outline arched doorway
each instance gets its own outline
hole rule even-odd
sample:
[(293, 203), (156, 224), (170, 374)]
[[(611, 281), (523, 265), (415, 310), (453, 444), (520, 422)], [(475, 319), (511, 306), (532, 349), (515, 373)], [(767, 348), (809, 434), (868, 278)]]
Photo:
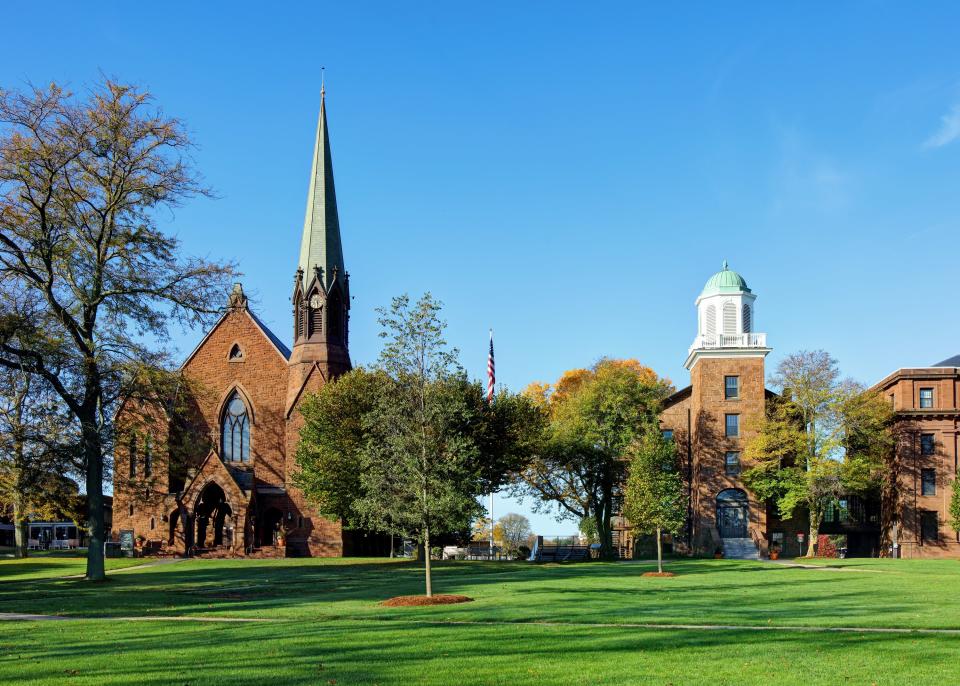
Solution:
[(277, 507), (270, 507), (264, 511), (260, 518), (259, 535), (258, 537), (260, 546), (271, 546), (276, 545), (283, 517), (283, 513)]
[(727, 489), (720, 492), (716, 497), (717, 525), (721, 538), (746, 538), (748, 534), (749, 510), (749, 502), (746, 493), (740, 489)]
[(194, 508), (196, 527), (195, 545), (200, 548), (216, 547), (224, 545), (233, 546), (233, 535), (232, 509), (226, 500), (225, 493), (217, 483), (210, 482), (202, 490)]

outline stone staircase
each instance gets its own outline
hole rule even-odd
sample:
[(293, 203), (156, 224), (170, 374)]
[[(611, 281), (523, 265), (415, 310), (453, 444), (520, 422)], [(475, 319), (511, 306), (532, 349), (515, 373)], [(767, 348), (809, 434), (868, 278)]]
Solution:
[(722, 538), (723, 555), (725, 559), (759, 560), (759, 551), (754, 541), (750, 538)]

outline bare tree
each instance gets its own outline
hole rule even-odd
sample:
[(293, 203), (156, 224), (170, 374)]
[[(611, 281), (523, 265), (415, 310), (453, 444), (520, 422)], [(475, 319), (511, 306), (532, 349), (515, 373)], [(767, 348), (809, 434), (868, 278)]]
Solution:
[(77, 422), (89, 510), (88, 580), (104, 580), (103, 544), (105, 539), (102, 491), (111, 449), (111, 420), (118, 401), (138, 378), (138, 366), (164, 367), (169, 325), (193, 326), (209, 323), (234, 271), (232, 266), (179, 256), (180, 242), (158, 224), (158, 211), (176, 207), (186, 198), (207, 194), (187, 155), (193, 146), (181, 122), (158, 111), (149, 92), (107, 79), (80, 99), (56, 85), (19, 91), (0, 90), (0, 274), (4, 296), (0, 303), (0, 366), (23, 370), (46, 381)]

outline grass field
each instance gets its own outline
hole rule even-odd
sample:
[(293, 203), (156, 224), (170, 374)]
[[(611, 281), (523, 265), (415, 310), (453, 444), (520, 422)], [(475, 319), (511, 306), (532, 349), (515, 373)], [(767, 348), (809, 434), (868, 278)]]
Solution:
[[(469, 595), (477, 601), (456, 606), (385, 608), (376, 603), (391, 596), (421, 592), (422, 570), (411, 563), (376, 560), (201, 560), (118, 571), (103, 585), (56, 577), (46, 561), (0, 561), (0, 601), (3, 611), (83, 617), (80, 621), (0, 622), (0, 683), (85, 684), (318, 684), (891, 684), (960, 683), (960, 561), (845, 560), (810, 570), (746, 561), (682, 560), (669, 562), (674, 579), (642, 578), (653, 565), (626, 563), (560, 565), (460, 562), (436, 566), (435, 591)], [(817, 630), (833, 628), (922, 630), (905, 633)], [(147, 618), (152, 621), (111, 620), (107, 617)], [(224, 618), (258, 619), (248, 623), (226, 622)], [(958, 629), (955, 634), (921, 631)]]

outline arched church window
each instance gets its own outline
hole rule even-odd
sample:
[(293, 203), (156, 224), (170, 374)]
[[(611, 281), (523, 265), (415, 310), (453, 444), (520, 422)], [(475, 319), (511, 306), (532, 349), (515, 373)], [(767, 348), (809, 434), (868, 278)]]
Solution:
[(750, 333), (752, 330), (752, 315), (751, 308), (749, 304), (744, 304), (742, 308), (743, 332), (746, 333)]
[(716, 332), (716, 307), (711, 303), (706, 309), (706, 313), (705, 332), (707, 336), (715, 336)]
[(232, 347), (229, 354), (229, 361), (237, 361), (242, 360), (244, 356), (239, 344), (235, 343)]
[(736, 305), (732, 302), (728, 302), (723, 305), (723, 334), (737, 334), (736, 309)]
[(323, 313), (323, 301), (319, 293), (314, 293), (310, 300), (309, 317), (309, 335), (312, 336), (316, 334), (322, 333), (323, 329), (322, 319)]
[(131, 479), (136, 477), (137, 473), (137, 439), (136, 435), (132, 435), (129, 440), (128, 448), (129, 464), (129, 476)]
[(304, 311), (302, 299), (298, 296), (296, 300), (294, 308), (295, 324), (295, 339), (298, 340), (304, 336)]
[(249, 462), (250, 438), (248, 413), (245, 405), (237, 392), (234, 392), (227, 401), (222, 420), (222, 457), (225, 462)]
[(149, 479), (152, 475), (152, 453), (151, 436), (147, 435), (144, 439), (144, 454), (143, 458), (144, 466), (144, 476)]

